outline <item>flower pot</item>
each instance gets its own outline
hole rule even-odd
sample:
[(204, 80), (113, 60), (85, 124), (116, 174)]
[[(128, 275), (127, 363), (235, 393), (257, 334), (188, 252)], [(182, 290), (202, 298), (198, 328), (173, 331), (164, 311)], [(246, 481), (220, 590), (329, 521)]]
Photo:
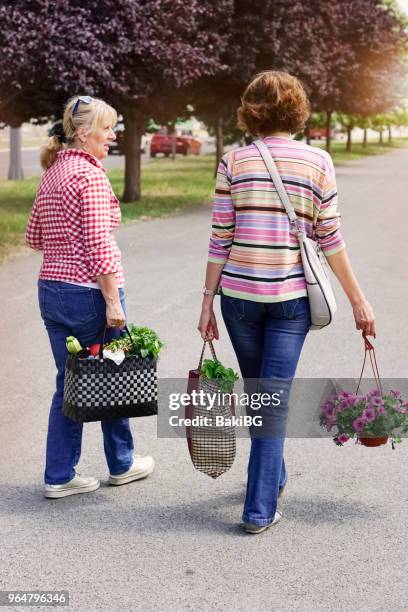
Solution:
[(388, 436), (380, 437), (361, 437), (359, 436), (360, 443), (368, 447), (374, 447), (382, 445), (387, 443), (388, 439)]

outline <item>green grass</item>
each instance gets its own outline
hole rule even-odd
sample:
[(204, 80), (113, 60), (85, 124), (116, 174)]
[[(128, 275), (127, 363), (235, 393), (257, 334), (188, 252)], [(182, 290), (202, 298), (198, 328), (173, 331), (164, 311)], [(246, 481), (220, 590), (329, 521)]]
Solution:
[[(198, 157), (178, 158), (174, 161), (170, 159), (157, 159), (143, 166), (142, 171), (142, 197), (141, 201), (122, 205), (122, 217), (124, 221), (145, 217), (156, 217), (175, 214), (187, 208), (208, 202), (212, 196), (214, 185), (213, 173), (215, 160), (212, 154)], [(123, 174), (121, 170), (116, 170), (108, 172), (114, 191), (119, 197), (122, 193), (124, 187), (123, 180)]]
[(24, 234), (28, 216), (30, 210), (34, 199), (36, 190), (39, 180), (38, 178), (32, 178), (22, 181), (16, 181), (0, 180), (0, 260), (4, 259), (7, 254), (24, 243)]
[[(386, 142), (381, 145), (376, 142), (369, 141), (367, 147), (363, 147), (361, 143), (352, 143), (352, 150), (349, 154), (346, 150), (346, 142), (332, 142), (332, 151), (331, 153), (335, 164), (340, 164), (347, 162), (361, 159), (368, 156), (381, 155), (397, 148), (400, 148), (408, 146), (408, 139), (394, 139), (390, 145)], [(323, 140), (318, 143), (313, 143), (317, 146), (324, 148), (326, 143)]]
[[(47, 137), (33, 137), (31, 138), (24, 138), (22, 141), (22, 147), (24, 148), (31, 147), (29, 148), (36, 147), (42, 147), (47, 142)], [(5, 150), (9, 149), (10, 144), (9, 139), (0, 139), (0, 150)]]
[[(204, 155), (199, 157), (178, 158), (174, 161), (170, 159), (156, 159), (142, 166), (142, 201), (122, 205), (122, 217), (124, 222), (140, 218), (174, 215), (181, 211), (210, 201), (214, 187), (214, 155)], [(39, 181), (37, 177), (22, 181), (0, 180), (0, 261), (15, 250), (19, 250), (24, 244), (24, 234), (28, 217)], [(371, 155), (379, 155), (394, 149), (408, 145), (408, 139), (399, 139), (390, 144), (380, 145), (370, 142), (367, 148), (363, 148), (361, 144), (353, 144), (353, 150), (350, 154), (345, 151), (345, 143), (334, 142), (332, 154), (336, 164), (358, 159)], [(112, 170), (108, 174), (116, 194), (120, 197), (123, 192), (123, 178), (121, 170)], [(319, 146), (325, 146), (323, 141)]]
[[(214, 168), (214, 155), (196, 156), (185, 158), (153, 160), (142, 167), (142, 201), (122, 205), (122, 218), (124, 222), (138, 218), (157, 217), (176, 214), (185, 209), (202, 204), (210, 200), (214, 186), (213, 172)], [(24, 236), (27, 220), (34, 200), (39, 178), (30, 178), (23, 181), (0, 180), (0, 261), (4, 260), (6, 256), (24, 245)], [(119, 198), (123, 192), (123, 174), (121, 170), (112, 170), (108, 174), (115, 192)]]

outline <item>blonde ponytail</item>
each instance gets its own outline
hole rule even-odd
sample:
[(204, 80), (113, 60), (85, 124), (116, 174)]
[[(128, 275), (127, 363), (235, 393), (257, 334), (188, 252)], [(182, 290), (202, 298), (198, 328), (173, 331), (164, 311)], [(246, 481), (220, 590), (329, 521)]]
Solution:
[(46, 170), (53, 164), (56, 159), (58, 152), (62, 150), (64, 147), (57, 135), (55, 135), (50, 137), (46, 146), (42, 149), (40, 158), (41, 162), (42, 168)]

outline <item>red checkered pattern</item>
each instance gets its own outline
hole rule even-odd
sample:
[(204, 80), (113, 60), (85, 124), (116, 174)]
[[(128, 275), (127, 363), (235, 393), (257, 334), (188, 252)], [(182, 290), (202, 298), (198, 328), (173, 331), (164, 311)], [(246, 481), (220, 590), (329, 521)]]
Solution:
[(43, 175), (30, 216), (26, 232), (26, 242), (31, 248), (43, 251), (43, 261), (39, 277), (45, 280), (55, 280), (69, 282), (96, 282), (96, 276), (103, 274), (116, 273), (118, 287), (123, 287), (124, 283), (123, 270), (121, 264), (121, 254), (113, 235), (113, 229), (120, 224), (121, 214), (119, 202), (114, 194), (102, 164), (90, 154), (76, 149), (67, 149), (59, 153), (55, 162)]

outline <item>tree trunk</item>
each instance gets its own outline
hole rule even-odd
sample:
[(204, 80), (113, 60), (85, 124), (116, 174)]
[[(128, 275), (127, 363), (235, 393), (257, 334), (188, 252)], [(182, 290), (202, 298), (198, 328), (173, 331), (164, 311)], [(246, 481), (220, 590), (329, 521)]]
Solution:
[(10, 127), (10, 150), (9, 161), (8, 180), (22, 180), (24, 177), (22, 163), (21, 133), (21, 126), (19, 127)]
[(173, 122), (168, 125), (168, 132), (171, 137), (171, 156), (174, 161), (176, 158), (176, 145), (177, 147), (176, 138), (176, 132), (175, 123)]
[(332, 114), (331, 110), (326, 113), (326, 151), (331, 154), (331, 130)]
[(392, 129), (391, 125), (388, 125), (388, 143), (391, 144), (392, 142)]
[(363, 131), (363, 147), (366, 148), (367, 148), (368, 143), (367, 140), (367, 128), (364, 128)]
[(351, 124), (347, 125), (347, 139), (346, 150), (347, 152), (351, 152), (352, 148), (352, 129), (353, 129)]
[(383, 142), (383, 130), (379, 130), (379, 144), (381, 144), (382, 146)]
[(305, 132), (306, 138), (306, 142), (309, 146), (311, 144), (310, 129), (310, 125), (306, 125)]
[(216, 161), (215, 166), (214, 175), (216, 178), (219, 163), (224, 153), (224, 140), (223, 121), (223, 117), (218, 117), (216, 127)]
[(141, 196), (141, 140), (147, 126), (147, 121), (136, 112), (131, 110), (123, 113), (125, 131), (124, 138), (125, 160), (125, 185), (123, 197), (124, 202), (132, 202), (140, 200)]

